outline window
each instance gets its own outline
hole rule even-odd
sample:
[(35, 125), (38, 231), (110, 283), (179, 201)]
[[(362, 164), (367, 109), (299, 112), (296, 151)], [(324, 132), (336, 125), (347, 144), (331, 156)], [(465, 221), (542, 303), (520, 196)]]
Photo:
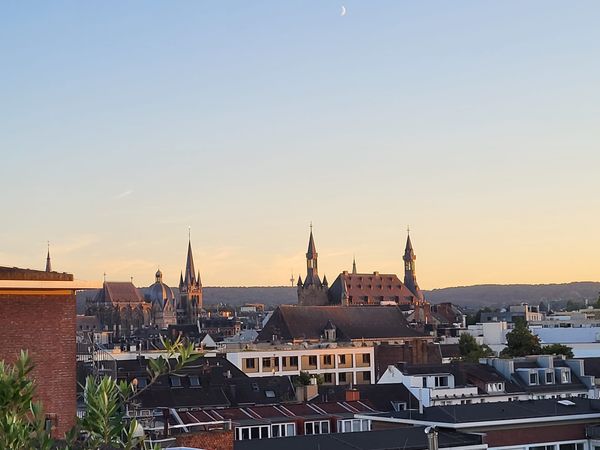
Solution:
[(270, 437), (270, 426), (266, 425), (262, 425), (260, 426), (244, 427), (240, 427), (236, 428), (236, 433), (235, 435), (237, 440), (262, 439)]
[(555, 445), (542, 445), (538, 446), (533, 446), (529, 447), (529, 450), (555, 450)]
[(366, 353), (365, 353), (363, 354), (362, 355), (362, 363), (365, 364), (370, 364), (370, 354)]
[(346, 364), (346, 355), (344, 354), (340, 355), (339, 356), (339, 364)]
[(339, 373), (339, 382), (342, 383), (346, 383), (347, 379), (346, 373)]
[(266, 390), (265, 393), (266, 397), (269, 398), (275, 398), (275, 392), (271, 390)]
[(366, 372), (362, 372), (364, 382), (365, 381), (370, 381), (371, 379), (371, 372), (369, 371), (364, 371)]
[(338, 421), (338, 432), (351, 432), (370, 431), (371, 425), (370, 420), (352, 419), (348, 419), (346, 420), (342, 420)]
[(561, 383), (569, 383), (570, 381), (570, 372), (565, 370), (561, 372)]
[(553, 374), (551, 372), (547, 372), (546, 375), (546, 383), (548, 384), (552, 384), (553, 382)]
[(181, 387), (181, 381), (180, 377), (176, 376), (170, 376), (170, 383), (171, 387)]
[(435, 378), (435, 387), (447, 387), (448, 385), (448, 377), (446, 376), (438, 376), (436, 377)]
[(294, 436), (296, 435), (295, 424), (293, 423), (282, 423), (280, 424), (272, 424), (271, 429), (271, 437), (279, 437)]
[(317, 356), (309, 356), (308, 359), (308, 364), (312, 366), (316, 366), (317, 364)]
[(324, 373), (323, 375), (323, 379), (324, 383), (333, 383), (333, 378), (331, 373)]
[(423, 388), (427, 387), (427, 377), (422, 377), (422, 387), (425, 387)]
[(244, 359), (244, 362), (246, 369), (254, 369), (255, 367), (255, 359), (253, 358), (246, 358), (248, 359)]
[(406, 404), (405, 402), (393, 401), (391, 402), (394, 410), (395, 411), (397, 412), (406, 410)]
[(312, 421), (310, 422), (305, 422), (305, 435), (320, 434), (329, 434), (329, 421)]
[(290, 366), (298, 366), (298, 358), (297, 356), (294, 356), (290, 357)]
[(529, 378), (529, 383), (530, 385), (534, 385), (537, 384), (537, 379), (538, 381), (537, 374), (535, 373), (530, 373)]
[(324, 355), (323, 359), (324, 365), (332, 365), (332, 355)]
[(266, 357), (268, 358), (263, 358), (262, 363), (264, 368), (268, 368), (271, 367), (271, 358), (270, 358)]
[(559, 446), (559, 450), (584, 450), (584, 444), (582, 443), (568, 443), (566, 444), (560, 444)]
[(137, 389), (142, 389), (146, 387), (147, 385), (147, 378), (143, 377), (141, 378), (137, 378)]
[(200, 381), (199, 376), (195, 375), (190, 375), (189, 378), (190, 386), (195, 387), (201, 386), (200, 385)]

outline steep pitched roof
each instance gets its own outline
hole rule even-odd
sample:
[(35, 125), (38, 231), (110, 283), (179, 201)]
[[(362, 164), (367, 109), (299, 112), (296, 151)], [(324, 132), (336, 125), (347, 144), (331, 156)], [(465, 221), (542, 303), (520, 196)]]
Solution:
[(368, 303), (378, 304), (382, 301), (392, 301), (402, 303), (410, 303), (414, 295), (395, 274), (380, 274), (379, 272), (367, 273), (356, 273), (342, 272), (336, 279), (331, 286), (330, 292), (332, 299), (335, 303), (340, 303), (345, 289), (353, 304)]
[(307, 254), (306, 255), (307, 259), (312, 259), (317, 256), (316, 247), (314, 241), (312, 230), (312, 227), (311, 229), (309, 239)]
[(186, 265), (184, 283), (187, 285), (195, 284), (195, 273), (194, 264), (191, 246), (191, 238), (188, 243), (188, 248), (187, 252)]
[(400, 309), (394, 306), (382, 307), (308, 306), (280, 306), (275, 311), (257, 338), (260, 341), (271, 341), (273, 334), (284, 340), (320, 340), (329, 321), (335, 323), (337, 329), (336, 333), (338, 340), (343, 341), (366, 339), (390, 339), (410, 337), (423, 337), (423, 334), (409, 327)]
[(131, 305), (144, 303), (140, 294), (132, 282), (104, 282), (103, 288), (97, 294), (95, 298), (95, 302), (100, 303), (112, 303), (113, 305), (122, 304), (129, 304)]

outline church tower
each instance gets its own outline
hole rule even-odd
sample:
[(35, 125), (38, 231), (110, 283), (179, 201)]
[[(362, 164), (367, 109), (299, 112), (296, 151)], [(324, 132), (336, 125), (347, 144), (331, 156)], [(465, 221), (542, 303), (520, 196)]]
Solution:
[(176, 312), (178, 324), (187, 324), (196, 323), (202, 308), (202, 286), (199, 271), (196, 277), (195, 271), (191, 245), (191, 235), (189, 238), (186, 263), (185, 274), (181, 273), (179, 286), (180, 294), (180, 299), (177, 305)]
[(305, 306), (322, 306), (328, 304), (328, 286), (325, 278), (322, 284), (318, 274), (318, 255), (315, 244), (311, 224), (308, 248), (306, 255), (307, 270), (307, 274), (303, 284), (300, 277), (298, 281), (298, 304)]
[(49, 250), (49, 241), (48, 243), (48, 248), (46, 262), (45, 272), (52, 272), (51, 261)]
[(423, 296), (419, 288), (416, 278), (415, 264), (416, 256), (413, 249), (411, 241), (409, 232), (408, 232), (404, 256), (403, 255), (405, 273), (404, 278), (404, 284), (414, 295), (416, 300), (422, 300)]

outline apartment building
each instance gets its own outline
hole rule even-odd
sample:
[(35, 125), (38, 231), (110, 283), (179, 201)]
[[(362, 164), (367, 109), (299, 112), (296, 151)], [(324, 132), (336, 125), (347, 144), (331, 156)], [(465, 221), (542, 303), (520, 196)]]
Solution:
[(302, 372), (307, 372), (312, 375), (321, 375), (324, 385), (352, 385), (373, 383), (375, 378), (374, 350), (373, 346), (355, 346), (351, 345), (343, 346), (335, 344), (297, 345), (290, 345), (277, 346), (267, 345), (256, 345), (243, 351), (231, 351), (226, 354), (227, 359), (243, 372), (250, 377), (279, 376), (287, 376), (298, 375)]

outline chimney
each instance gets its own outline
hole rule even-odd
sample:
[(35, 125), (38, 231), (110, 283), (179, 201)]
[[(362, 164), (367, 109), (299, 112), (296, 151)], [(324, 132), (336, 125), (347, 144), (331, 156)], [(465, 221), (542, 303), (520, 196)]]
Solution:
[(360, 399), (360, 392), (356, 389), (347, 389), (345, 392), (345, 401), (359, 401)]
[(428, 441), (428, 450), (438, 450), (438, 432), (435, 426), (429, 426), (425, 428), (424, 432), (426, 433)]

